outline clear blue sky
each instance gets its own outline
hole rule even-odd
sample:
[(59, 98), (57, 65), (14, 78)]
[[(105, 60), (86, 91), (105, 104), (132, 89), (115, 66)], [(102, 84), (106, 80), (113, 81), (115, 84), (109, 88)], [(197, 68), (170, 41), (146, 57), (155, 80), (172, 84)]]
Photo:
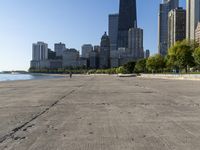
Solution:
[[(49, 44), (49, 48), (53, 49), (53, 44), (57, 42), (65, 42), (67, 47), (81, 49), (81, 45), (85, 43), (99, 44), (101, 36), (108, 27), (108, 14), (113, 13), (117, 13), (119, 9), (119, 0), (1, 0), (0, 3), (0, 70), (15, 70), (19, 69), (28, 70), (32, 54), (32, 43), (39, 41), (43, 41)], [(157, 44), (158, 34), (157, 32), (159, 4), (162, 0), (137, 0), (138, 20), (138, 26), (144, 29), (144, 45), (145, 49), (150, 49), (152, 54), (157, 52)], [(181, 6), (185, 7), (185, 0), (180, 0)]]

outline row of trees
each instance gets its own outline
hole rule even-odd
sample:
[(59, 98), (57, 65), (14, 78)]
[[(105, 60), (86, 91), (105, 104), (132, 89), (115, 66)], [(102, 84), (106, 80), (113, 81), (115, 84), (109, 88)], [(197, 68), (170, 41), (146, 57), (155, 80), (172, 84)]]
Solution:
[(193, 71), (200, 71), (200, 49), (199, 45), (195, 42), (189, 42), (185, 40), (184, 41), (178, 42), (168, 50), (168, 55), (164, 57), (158, 54), (157, 54), (146, 59), (139, 60), (136, 64), (135, 68), (135, 72), (142, 73), (153, 72), (151, 73), (172, 72), (183, 72), (188, 73), (189, 69), (193, 69)]
[(29, 70), (30, 73), (42, 73), (59, 74), (67, 74), (71, 73), (76, 74), (116, 74), (121, 73), (125, 74), (129, 73), (133, 73), (134, 71), (135, 66), (136, 62), (130, 62), (122, 66), (117, 68), (101, 69), (90, 69), (83, 67), (73, 67), (65, 68), (55, 69), (43, 68), (39, 69), (31, 68)]

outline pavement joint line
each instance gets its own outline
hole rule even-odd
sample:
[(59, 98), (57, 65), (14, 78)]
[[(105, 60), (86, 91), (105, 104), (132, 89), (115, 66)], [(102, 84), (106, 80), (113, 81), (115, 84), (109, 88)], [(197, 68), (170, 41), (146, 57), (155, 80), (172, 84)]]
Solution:
[(22, 125), (15, 128), (9, 133), (5, 135), (2, 137), (0, 137), (0, 144), (4, 142), (6, 140), (10, 138), (13, 138), (14, 135), (23, 128), (29, 124), (33, 121), (37, 119), (37, 118), (41, 116), (47, 112), (53, 107), (56, 105), (62, 100), (71, 94), (75, 92), (75, 89), (72, 90), (67, 94), (63, 96), (50, 105), (50, 106), (35, 116), (28, 121), (23, 124)]
[[(32, 118), (28, 121), (23, 124), (22, 125), (15, 128), (9, 133), (5, 135), (2, 137), (0, 137), (0, 144), (7, 140), (8, 139), (13, 138), (16, 133), (21, 130), (33, 121), (37, 119), (37, 118), (41, 116), (47, 112), (56, 105), (62, 100), (68, 96), (74, 93), (77, 89), (81, 88), (89, 83), (87, 82), (84, 83), (76, 87), (76, 89), (74, 89), (69, 92), (68, 93), (68, 94), (62, 96), (57, 100), (55, 102), (48, 106), (48, 108), (47, 108)], [(91, 78), (91, 81), (93, 78), (95, 77)]]

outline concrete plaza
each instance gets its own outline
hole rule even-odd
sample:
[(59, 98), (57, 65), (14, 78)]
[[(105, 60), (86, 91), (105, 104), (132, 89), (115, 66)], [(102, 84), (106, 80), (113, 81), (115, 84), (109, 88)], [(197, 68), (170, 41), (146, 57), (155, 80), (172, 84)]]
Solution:
[(200, 150), (200, 81), (169, 80), (159, 79), (137, 78), (122, 78), (106, 75), (104, 76), (74, 76), (71, 80), (70, 78), (46, 80), (24, 81), (4, 82), (0, 83), (0, 150)]

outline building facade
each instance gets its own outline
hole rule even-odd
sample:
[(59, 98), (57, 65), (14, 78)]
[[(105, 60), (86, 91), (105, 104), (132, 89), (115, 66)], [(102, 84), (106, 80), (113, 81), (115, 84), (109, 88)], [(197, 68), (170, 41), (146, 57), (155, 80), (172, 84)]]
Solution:
[(150, 50), (147, 49), (144, 53), (144, 58), (146, 58), (146, 59), (150, 57)]
[(36, 69), (55, 69), (62, 68), (62, 60), (58, 59), (57, 60), (47, 59), (49, 60), (45, 60), (39, 61), (39, 67)]
[(119, 15), (117, 14), (110, 14), (109, 17), (109, 23), (108, 28), (109, 32), (110, 44), (110, 51), (117, 51), (117, 44), (118, 28), (118, 21)]
[(144, 54), (143, 41), (143, 30), (139, 28), (131, 28), (130, 30), (129, 28), (128, 37), (128, 49), (131, 57), (136, 60), (143, 58), (144, 58)]
[(179, 0), (163, 0), (163, 2), (164, 3), (160, 4), (159, 11), (159, 26), (158, 24), (159, 29), (158, 34), (159, 34), (158, 41), (159, 39), (158, 46), (158, 53), (164, 56), (167, 54), (168, 48), (168, 13), (172, 10), (178, 7), (179, 7)]
[(185, 39), (186, 37), (186, 10), (184, 10), (184, 9), (180, 7), (170, 11), (168, 17), (168, 48), (169, 48), (174, 45), (177, 41), (181, 41)]
[(99, 45), (95, 45), (93, 49), (94, 51), (99, 52), (100, 52), (100, 46)]
[(32, 46), (32, 59), (30, 67), (33, 68), (39, 69), (39, 68), (43, 67), (40, 62), (43, 61), (49, 60), (48, 59), (48, 44), (47, 44), (43, 42), (36, 42), (38, 43), (34, 43)]
[(57, 58), (58, 57), (62, 57), (63, 53), (66, 49), (66, 48), (65, 44), (64, 44), (60, 42), (61, 43), (55, 43), (54, 46), (54, 50), (56, 53)]
[(32, 46), (32, 60), (37, 61), (43, 60), (47, 60), (48, 58), (48, 44), (47, 44), (43, 42), (36, 42), (38, 43), (34, 43)]
[(99, 67), (99, 52), (94, 50), (95, 51), (90, 52), (89, 61), (89, 68), (94, 69), (98, 69)]
[(56, 52), (51, 50), (52, 49), (48, 49), (48, 59), (57, 59), (56, 54)]
[(200, 44), (200, 22), (199, 22), (195, 31), (195, 39), (198, 44)]
[(187, 14), (186, 16), (187, 20), (186, 27), (186, 36), (188, 40), (195, 40), (195, 30), (199, 21), (200, 21), (200, 0), (187, 0), (186, 3)]
[(88, 60), (90, 52), (94, 51), (93, 50), (93, 46), (90, 44), (84, 44), (82, 47), (82, 56), (83, 58), (87, 58)]
[(68, 67), (76, 67), (77, 66), (77, 62), (79, 58), (79, 52), (75, 49), (66, 49), (63, 53), (63, 67), (67, 68)]
[[(75, 49), (66, 49), (65, 46), (65, 44), (59, 43), (54, 45), (54, 49), (58, 51), (53, 51), (50, 49), (48, 49), (48, 45), (46, 43), (42, 42), (37, 42), (37, 43), (32, 45), (33, 47), (32, 59), (30, 65), (31, 69), (51, 69), (68, 68), (75, 67), (73, 68), (79, 67), (77, 68), (84, 67), (84, 68), (88, 67), (88, 59), (84, 58), (81, 58), (79, 54), (79, 51)], [(55, 55), (59, 53), (61, 54), (59, 55)], [(63, 51), (63, 52), (61, 51), (62, 49)], [(65, 48), (65, 50), (63, 49)], [(63, 57), (60, 57), (61, 56)]]
[(109, 68), (110, 66), (110, 42), (109, 37), (106, 32), (105, 32), (101, 39), (100, 49), (99, 60), (99, 67), (103, 69), (104, 68)]
[(110, 51), (110, 67), (112, 68), (119, 67), (119, 61), (120, 55), (119, 54), (119, 50), (115, 51)]
[(136, 4), (136, 0), (120, 0), (119, 16), (118, 21), (118, 32), (117, 47), (120, 48), (127, 48), (128, 46), (128, 32), (130, 28), (137, 28), (137, 15)]

